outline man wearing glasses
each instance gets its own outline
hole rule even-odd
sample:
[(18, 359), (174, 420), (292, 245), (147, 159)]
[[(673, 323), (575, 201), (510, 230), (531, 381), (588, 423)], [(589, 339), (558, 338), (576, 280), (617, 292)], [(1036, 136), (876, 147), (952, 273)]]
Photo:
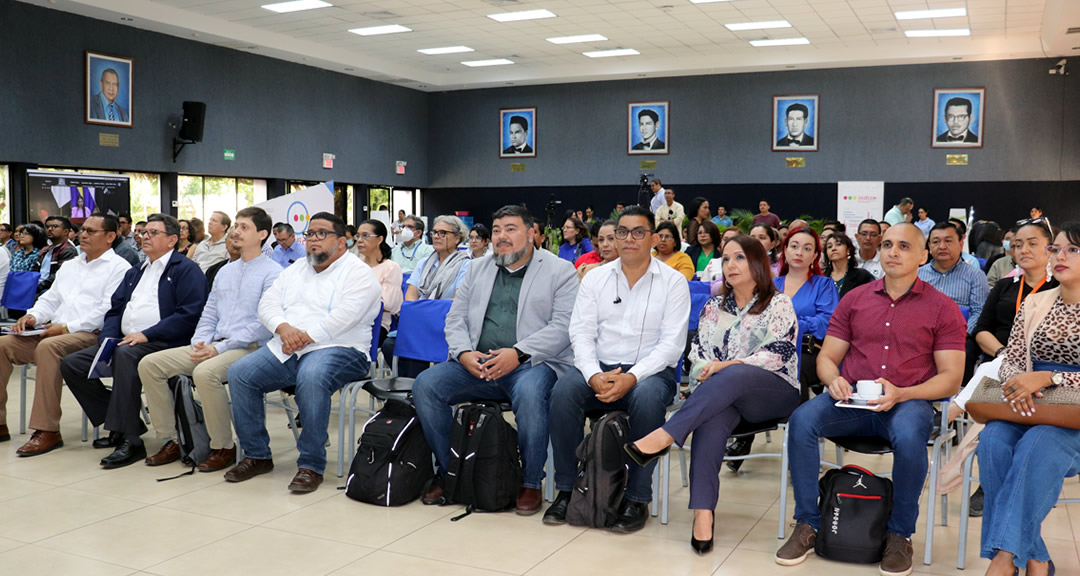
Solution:
[(880, 261), (879, 247), (881, 243), (881, 227), (879, 222), (873, 219), (865, 219), (859, 225), (857, 235), (859, 250), (856, 255), (857, 262), (859, 267), (870, 272), (875, 279), (882, 279), (885, 274)]
[[(522, 460), (523, 480), (517, 501), (517, 514), (530, 515), (539, 511), (542, 499), (540, 491), (548, 448), (548, 413), (550, 393), (558, 375), (573, 368), (568, 327), (578, 287), (577, 276), (572, 264), (547, 251), (534, 248), (533, 218), (524, 207), (511, 205), (494, 212), (492, 231), (495, 257), (474, 260), (457, 292), (444, 326), (451, 359), (423, 371), (412, 385), (415, 404), (424, 435), (438, 460), (440, 475), (445, 475), (450, 461), (449, 439), (452, 423), (452, 406), (476, 399), (511, 401), (518, 430), (518, 441)], [(436, 478), (422, 500), (427, 505), (444, 503), (441, 476)]]
[(683, 205), (675, 200), (675, 194), (673, 190), (669, 188), (664, 190), (664, 202), (655, 213), (656, 225), (666, 221), (673, 222), (678, 227), (681, 225), (685, 217), (685, 213)]
[(434, 247), (423, 242), (424, 222), (415, 216), (410, 215), (403, 219), (400, 230), (395, 237), (397, 242), (392, 250), (391, 259), (400, 266), (404, 275), (410, 275), (419, 263), (426, 260), (434, 251)]
[(67, 218), (60, 216), (50, 216), (45, 220), (46, 236), (49, 242), (48, 248), (42, 250), (38, 257), (38, 263), (41, 274), (38, 284), (38, 297), (51, 287), (62, 264), (76, 257), (78, 253), (73, 244), (67, 239), (71, 228), (71, 223)]
[[(178, 221), (170, 215), (154, 214), (149, 216), (141, 247), (147, 255), (147, 262), (140, 267), (130, 267), (111, 298), (111, 307), (105, 315), (98, 343), (66, 357), (61, 363), (61, 372), (71, 391), (94, 426), (104, 425), (110, 432), (108, 437), (94, 441), (94, 448), (115, 448), (100, 463), (106, 469), (123, 467), (145, 458), (146, 452), (141, 436), (147, 429), (140, 416), (142, 405), (142, 386), (137, 365), (147, 354), (189, 343), (207, 299), (207, 283), (198, 265), (174, 250), (180, 230)], [(90, 378), (89, 373), (100, 348), (110, 338), (118, 340), (109, 362), (113, 379), (112, 390), (107, 389), (97, 377)]]
[(0, 223), (0, 243), (8, 250), (9, 256), (19, 247), (13, 237), (13, 229), (11, 224), (5, 223)]
[[(13, 328), (14, 335), (0, 336), (0, 381), (6, 382), (16, 364), (37, 364), (33, 406), (30, 418), (31, 438), (15, 452), (19, 456), (35, 456), (63, 446), (60, 431), (62, 377), (60, 373), (60, 361), (69, 354), (93, 345), (98, 341), (93, 332), (102, 328), (105, 314), (109, 308), (109, 299), (130, 266), (110, 248), (118, 232), (118, 224), (114, 216), (98, 216), (88, 217), (79, 233), (82, 253), (60, 270), (51, 289), (43, 294)], [(6, 422), (3, 417), (7, 386), (0, 388), (0, 422)], [(33, 329), (45, 329), (41, 334), (27, 336), (21, 333)]]
[(348, 256), (344, 222), (332, 213), (320, 212), (312, 216), (306, 232), (306, 258), (285, 269), (263, 294), (258, 306), (259, 321), (273, 336), (266, 345), (233, 363), (228, 371), (235, 431), (246, 457), (224, 475), (227, 482), (240, 482), (271, 471), (274, 466), (265, 424), (264, 394), (295, 386), (295, 397), (303, 427), (299, 435), (297, 472), (289, 485), (289, 491), (300, 493), (314, 492), (322, 482), (326, 464), (326, 444), (330, 407), (330, 397), (347, 383), (361, 379), (368, 375), (373, 324), (380, 310), (381, 288), (375, 273), (358, 258)]
[(287, 268), (296, 261), (304, 259), (306, 254), (304, 246), (296, 241), (294, 228), (288, 223), (278, 223), (273, 228), (274, 234), (277, 244), (272, 253), (271, 259), (283, 268)]
[[(667, 406), (672, 403), (676, 389), (675, 373), (688, 327), (690, 296), (685, 276), (650, 255), (655, 242), (653, 215), (641, 206), (629, 206), (621, 213), (615, 233), (619, 258), (585, 276), (579, 289), (569, 327), (575, 368), (564, 374), (555, 385), (551, 398), (551, 436), (555, 465), (555, 481), (559, 494), (544, 516), (544, 524), (564, 524), (577, 469), (576, 448), (582, 440), (586, 412), (598, 410), (628, 410), (632, 437), (633, 441), (663, 425)], [(648, 468), (631, 467), (626, 496), (611, 531), (634, 532), (645, 526), (652, 494), (651, 479), (655, 461)]]

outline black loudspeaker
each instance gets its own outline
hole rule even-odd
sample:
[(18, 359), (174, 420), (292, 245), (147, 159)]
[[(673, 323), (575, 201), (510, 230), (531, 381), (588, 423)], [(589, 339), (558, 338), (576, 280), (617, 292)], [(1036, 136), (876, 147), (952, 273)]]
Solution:
[(193, 142), (201, 142), (203, 136), (203, 132), (206, 108), (206, 104), (202, 102), (185, 101), (183, 104), (183, 118), (179, 134), (181, 140)]

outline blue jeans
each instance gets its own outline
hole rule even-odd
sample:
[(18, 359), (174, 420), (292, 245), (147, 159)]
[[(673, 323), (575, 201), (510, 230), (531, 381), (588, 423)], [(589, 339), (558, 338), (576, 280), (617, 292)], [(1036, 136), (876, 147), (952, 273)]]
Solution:
[(1041, 535), (1041, 524), (1059, 498), (1064, 478), (1076, 475), (1080, 466), (1080, 431), (1047, 425), (1031, 426), (1003, 421), (990, 421), (981, 433), (977, 451), (979, 463), (979, 478), (985, 494), (981, 541), (981, 557), (992, 559), (999, 549), (1012, 553), (1016, 567), (1024, 569), (1028, 560), (1047, 561), (1051, 558)]
[(427, 369), (416, 378), (412, 388), (414, 403), (424, 434), (438, 461), (440, 474), (445, 475), (449, 461), (449, 438), (451, 430), (454, 406), (468, 401), (487, 400), (511, 403), (515, 418), (523, 470), (523, 487), (541, 489), (548, 444), (548, 416), (551, 391), (556, 379), (556, 373), (545, 364), (520, 366), (509, 374), (494, 381), (487, 381), (474, 377), (457, 361), (447, 361)]
[(898, 404), (886, 412), (836, 407), (835, 400), (825, 392), (802, 404), (789, 418), (789, 454), (791, 477), (795, 499), (795, 519), (797, 523), (806, 523), (818, 530), (820, 522), (818, 503), (818, 480), (820, 471), (819, 438), (846, 436), (876, 436), (888, 439), (893, 448), (893, 511), (887, 526), (888, 531), (906, 538), (915, 532), (919, 509), (919, 498), (926, 479), (928, 464), (927, 443), (932, 429), (933, 411), (930, 401), (912, 400)]
[(328, 437), (328, 425), (332, 395), (346, 384), (367, 377), (370, 364), (365, 354), (352, 348), (344, 347), (324, 348), (307, 353), (298, 359), (294, 354), (282, 364), (267, 347), (263, 347), (233, 363), (228, 372), (235, 430), (246, 457), (269, 460), (272, 456), (265, 424), (264, 394), (291, 386), (296, 386), (295, 397), (303, 425), (297, 446), (300, 454), (297, 467), (309, 469), (321, 475), (326, 467), (325, 443)]
[[(639, 382), (617, 401), (608, 404), (596, 399), (595, 393), (578, 369), (572, 369), (562, 376), (555, 385), (551, 399), (551, 438), (555, 468), (555, 486), (560, 491), (572, 491), (577, 472), (576, 448), (584, 438), (585, 413), (597, 410), (626, 410), (629, 414), (632, 441), (641, 438), (664, 424), (667, 406), (672, 404), (676, 388), (674, 369), (668, 368)], [(629, 501), (648, 504), (652, 499), (651, 475), (656, 465), (655, 459), (646, 469), (631, 465), (626, 497)], [(618, 366), (601, 364), (602, 371), (610, 371)], [(623, 373), (627, 372), (632, 365), (622, 365)]]

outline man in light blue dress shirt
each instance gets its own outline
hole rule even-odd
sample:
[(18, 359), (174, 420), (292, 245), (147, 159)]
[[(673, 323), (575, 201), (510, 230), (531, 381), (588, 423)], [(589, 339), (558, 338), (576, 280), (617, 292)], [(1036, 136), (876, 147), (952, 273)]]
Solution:
[(920, 279), (926, 282), (956, 302), (962, 311), (967, 309), (968, 334), (972, 331), (981, 313), (990, 290), (984, 273), (976, 266), (970, 266), (961, 261), (962, 238), (957, 228), (945, 221), (934, 226), (930, 233), (929, 246), (933, 261), (920, 267), (918, 274)]
[(152, 421), (158, 437), (164, 441), (160, 451), (146, 460), (147, 465), (162, 465), (179, 460), (180, 452), (176, 439), (176, 424), (168, 379), (181, 374), (191, 376), (201, 399), (210, 440), (211, 454), (198, 467), (203, 473), (221, 470), (236, 462), (236, 450), (233, 440), (229, 396), (224, 387), (230, 365), (268, 342), (271, 336), (258, 317), (258, 305), (263, 292), (268, 289), (282, 272), (282, 268), (262, 253), (261, 245), (271, 232), (272, 220), (262, 208), (250, 207), (238, 212), (229, 240), (240, 253), (240, 258), (223, 266), (217, 274), (212, 289), (189, 346), (182, 346), (153, 353), (141, 359), (139, 372), (146, 394)]
[(304, 246), (296, 240), (294, 229), (290, 224), (284, 223), (279, 223), (273, 227), (273, 232), (278, 244), (274, 249), (272, 259), (275, 262), (282, 268), (288, 268), (291, 264), (297, 260), (303, 260), (306, 256), (306, 251)]
[(100, 82), (101, 90), (92, 96), (90, 110), (90, 118), (112, 122), (129, 122), (126, 110), (116, 101), (120, 86), (118, 73), (111, 67), (102, 72)]

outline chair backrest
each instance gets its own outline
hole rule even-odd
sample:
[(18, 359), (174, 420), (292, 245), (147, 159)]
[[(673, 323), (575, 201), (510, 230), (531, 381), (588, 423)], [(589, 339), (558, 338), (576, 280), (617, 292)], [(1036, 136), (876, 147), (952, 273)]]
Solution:
[(408, 285), (408, 281), (411, 276), (411, 272), (407, 274), (403, 274), (402, 285), (401, 285), (403, 296), (407, 291)]
[(702, 294), (709, 295), (710, 291), (711, 283), (702, 281), (688, 281), (689, 290), (691, 294)]
[[(688, 330), (697, 330), (701, 313), (710, 296), (707, 290), (703, 293), (699, 292), (691, 292), (691, 304)], [(700, 283), (704, 284), (708, 283)]]
[(970, 316), (970, 308), (965, 306), (961, 306), (959, 307), (965, 321), (968, 321)]
[(377, 361), (380, 348), (379, 341), (384, 306), (380, 300), (379, 311), (375, 318), (372, 328), (372, 337), (371, 346), (369, 352), (369, 357), (370, 363), (373, 367)]
[(400, 357), (429, 362), (442, 362), (447, 360), (449, 352), (445, 336), (445, 320), (452, 304), (451, 300), (433, 300), (406, 301), (402, 303), (394, 355)]

